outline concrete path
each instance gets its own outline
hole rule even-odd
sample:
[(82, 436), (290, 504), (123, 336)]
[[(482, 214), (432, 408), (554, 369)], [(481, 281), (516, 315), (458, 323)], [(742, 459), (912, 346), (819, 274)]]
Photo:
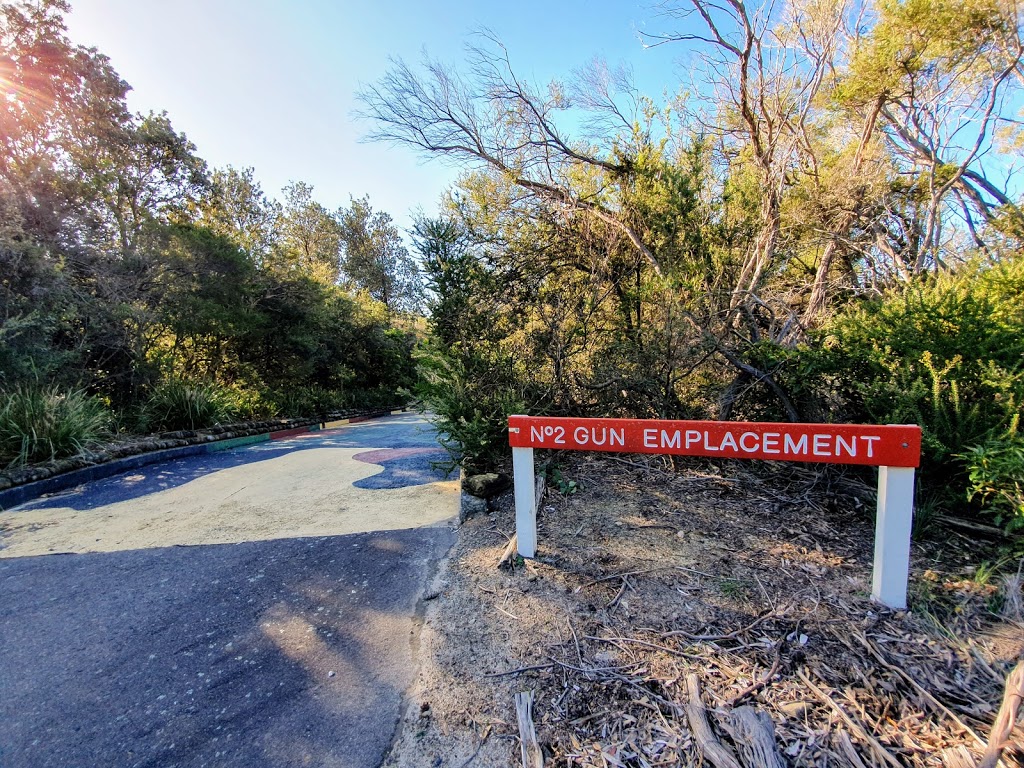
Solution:
[(457, 482), (443, 480), (430, 464), (442, 458), (427, 423), (406, 415), (146, 468), (29, 503), (0, 514), (0, 768), (59, 766), (377, 766), (388, 749), (400, 714), (403, 692), (412, 680), (418, 626), (416, 612), (424, 586), (453, 541), (452, 518), (457, 514)]

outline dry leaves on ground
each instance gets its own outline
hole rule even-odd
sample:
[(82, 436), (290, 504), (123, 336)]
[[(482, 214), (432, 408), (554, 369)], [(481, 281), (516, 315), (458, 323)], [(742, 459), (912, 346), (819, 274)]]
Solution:
[[(981, 754), (1002, 695), (1006, 674), (1024, 651), (1024, 625), (989, 613), (996, 586), (963, 576), (975, 544), (951, 534), (940, 543), (914, 544), (911, 612), (889, 612), (869, 602), (873, 495), (863, 476), (785, 467), (754, 473), (740, 465), (697, 464), (675, 471), (654, 461), (584, 456), (562, 462), (561, 473), (582, 489), (566, 497), (551, 488), (541, 510), (538, 559), (500, 570), (495, 566), (515, 525), (510, 498), (501, 499), (491, 515), (467, 521), (429, 612), (422, 650), (427, 662), (389, 766), (515, 765), (520, 760), (513, 694), (534, 691), (533, 716), (548, 765), (649, 767), (708, 764), (707, 735), (743, 766), (767, 759), (751, 755), (749, 728), (762, 726), (770, 732), (779, 764), (794, 766), (939, 766)], [(698, 699), (709, 712), (709, 733), (702, 736), (687, 710)], [(1003, 765), (1024, 765), (1019, 742), (1004, 753)]]

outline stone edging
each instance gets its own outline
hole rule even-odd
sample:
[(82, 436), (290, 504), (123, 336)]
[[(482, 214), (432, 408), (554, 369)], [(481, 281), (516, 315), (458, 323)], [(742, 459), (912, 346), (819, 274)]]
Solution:
[(369, 419), (404, 412), (406, 408), (334, 413), (332, 420), (310, 419), (285, 419), (217, 426), (207, 430), (170, 432), (134, 442), (112, 445), (91, 453), (0, 473), (0, 509), (7, 509), (43, 495), (60, 491), (83, 483), (101, 479), (151, 464), (188, 456), (217, 452), (245, 445), (283, 438)]

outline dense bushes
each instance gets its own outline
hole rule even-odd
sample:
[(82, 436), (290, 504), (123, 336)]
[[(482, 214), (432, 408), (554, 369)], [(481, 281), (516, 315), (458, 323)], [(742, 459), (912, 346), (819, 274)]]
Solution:
[[(855, 298), (794, 344), (775, 331), (787, 314), (767, 305), (726, 325), (727, 311), (713, 309), (713, 296), (678, 286), (651, 293), (643, 307), (643, 321), (618, 328), (616, 316), (597, 303), (593, 287), (570, 278), (549, 284), (547, 275), (519, 282), (503, 279), (508, 267), (453, 226), (444, 230), (437, 222), (420, 243), (429, 284), (437, 295), (431, 306), (434, 343), (421, 357), (419, 393), (436, 418), (455, 461), (472, 470), (492, 467), (507, 458), (507, 415), (517, 411), (571, 415), (782, 420), (795, 416), (804, 421), (920, 424), (923, 432), (922, 468), (919, 474), (919, 503), (958, 516), (983, 511), (1006, 528), (1024, 526), (1024, 441), (1018, 433), (1024, 386), (1024, 258), (1010, 254), (996, 260), (968, 262), (957, 269), (918, 277), (873, 299)], [(620, 305), (642, 311), (624, 293)]]
[(420, 354), (420, 378), (416, 393), (438, 428), (440, 441), (452, 458), (450, 469), (460, 465), (470, 473), (488, 471), (500, 465), (508, 453), (507, 422), (509, 415), (526, 412), (522, 383), (518, 383), (507, 362), (503, 365), (470, 355), (456, 356), (450, 350), (435, 347)]
[(812, 343), (788, 354), (788, 385), (803, 398), (806, 411), (826, 411), (832, 420), (874, 423), (916, 423), (923, 428), (921, 487), (938, 503), (953, 511), (970, 500), (989, 507), (1001, 524), (1024, 525), (1020, 488), (1024, 482), (1024, 453), (1018, 428), (1024, 393), (1024, 259), (1012, 256), (997, 263), (974, 262), (954, 272), (927, 277), (878, 299), (858, 304), (839, 314), (812, 336)]
[(1024, 439), (1017, 431), (1017, 421), (1012, 431), (1006, 435), (990, 438), (980, 445), (971, 448), (959, 457), (966, 463), (967, 471), (969, 500), (976, 500), (992, 511), (998, 524), (1005, 525), (1008, 530), (1024, 530)]

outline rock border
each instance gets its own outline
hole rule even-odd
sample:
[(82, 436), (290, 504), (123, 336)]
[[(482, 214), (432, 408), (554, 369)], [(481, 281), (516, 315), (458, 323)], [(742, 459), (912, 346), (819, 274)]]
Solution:
[(208, 429), (166, 432), (147, 438), (104, 446), (98, 450), (41, 464), (0, 472), (0, 509), (7, 509), (46, 494), (58, 492), (83, 483), (101, 479), (151, 464), (193, 455), (218, 452), (245, 445), (277, 439), (408, 411), (407, 406), (394, 409), (350, 410), (331, 413), (325, 418), (280, 419), (220, 425)]

